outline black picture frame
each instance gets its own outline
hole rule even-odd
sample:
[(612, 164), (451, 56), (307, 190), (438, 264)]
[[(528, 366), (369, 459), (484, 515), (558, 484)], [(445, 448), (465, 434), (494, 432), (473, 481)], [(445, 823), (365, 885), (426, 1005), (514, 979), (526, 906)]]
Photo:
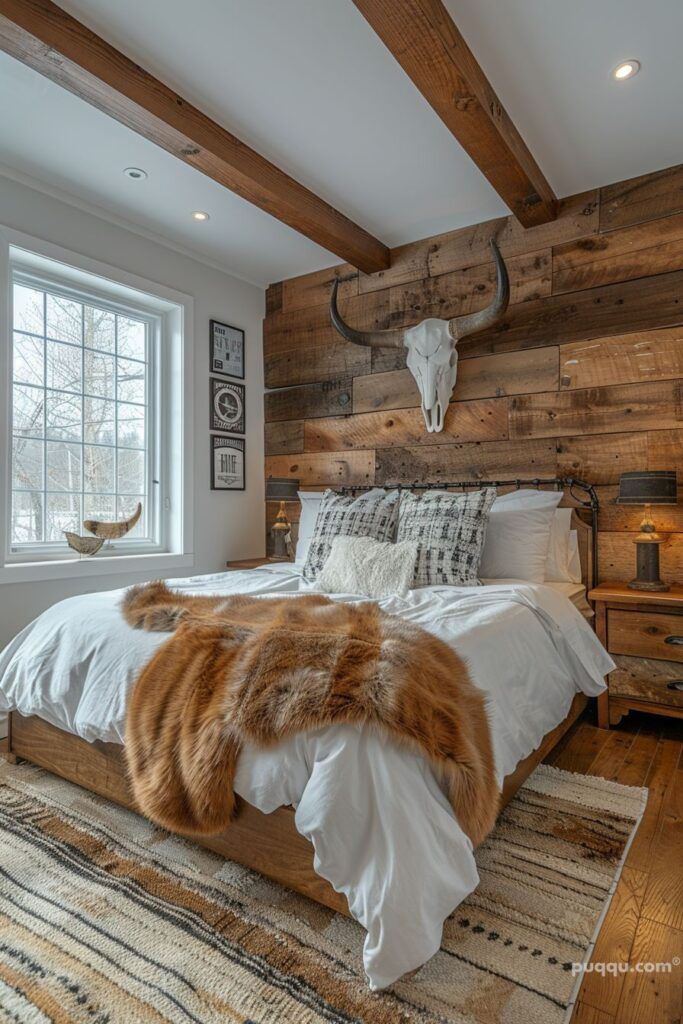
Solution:
[(210, 323), (209, 354), (210, 360), (210, 372), (241, 380), (245, 380), (245, 331), (241, 329), (211, 318)]
[(245, 385), (220, 378), (209, 377), (209, 430), (244, 435), (246, 432), (246, 392)]
[[(246, 491), (246, 439), (221, 435), (211, 434), (210, 439), (210, 490), (215, 491)], [(227, 460), (223, 466), (223, 459)]]

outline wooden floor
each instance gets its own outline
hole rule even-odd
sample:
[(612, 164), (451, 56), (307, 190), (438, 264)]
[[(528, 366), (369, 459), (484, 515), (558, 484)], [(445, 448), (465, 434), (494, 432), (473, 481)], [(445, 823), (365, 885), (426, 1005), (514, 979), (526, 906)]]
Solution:
[[(598, 937), (592, 960), (601, 963), (665, 963), (676, 957), (683, 961), (683, 723), (672, 719), (633, 713), (623, 719), (619, 727), (606, 732), (597, 728), (592, 708), (581, 718), (549, 756), (547, 762), (569, 771), (600, 776), (628, 785), (649, 787), (647, 810), (629, 852), (621, 879)], [(571, 1024), (680, 1024), (683, 1019), (683, 966), (679, 964), (670, 974), (628, 973), (615, 976), (585, 975)]]
[(598, 729), (591, 711), (575, 725), (546, 761), (566, 770), (607, 778), (623, 784), (648, 787), (649, 794), (646, 812), (630, 849), (616, 893), (602, 927), (592, 958), (593, 963), (664, 963), (679, 958), (671, 973), (632, 973), (601, 977), (598, 973), (585, 975), (571, 1024), (679, 1024), (683, 1019), (683, 834), (683, 723), (673, 719), (632, 713), (610, 732)]

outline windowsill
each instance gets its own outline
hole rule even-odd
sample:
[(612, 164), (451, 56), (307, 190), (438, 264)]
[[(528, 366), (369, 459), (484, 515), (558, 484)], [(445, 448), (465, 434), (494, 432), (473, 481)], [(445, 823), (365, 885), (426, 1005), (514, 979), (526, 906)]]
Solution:
[(144, 572), (149, 572), (153, 574), (171, 569), (192, 568), (194, 564), (194, 555), (190, 553), (176, 553), (162, 552), (157, 553), (122, 555), (104, 558), (62, 559), (53, 561), (12, 563), (0, 568), (0, 584), (21, 583), (55, 579), (76, 578), (80, 577), (88, 579), (100, 576)]

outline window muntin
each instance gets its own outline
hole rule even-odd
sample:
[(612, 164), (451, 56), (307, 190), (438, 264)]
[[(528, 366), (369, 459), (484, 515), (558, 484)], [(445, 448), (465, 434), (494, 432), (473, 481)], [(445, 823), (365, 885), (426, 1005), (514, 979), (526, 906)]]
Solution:
[(35, 548), (43, 557), (70, 554), (62, 530), (84, 533), (82, 522), (86, 518), (109, 519), (126, 518), (142, 501), (143, 515), (132, 531), (114, 544), (122, 552), (159, 545), (154, 489), (155, 387), (155, 318), (142, 310), (123, 308), (102, 299), (16, 272), (13, 277), (12, 446), (10, 552), (24, 554)]

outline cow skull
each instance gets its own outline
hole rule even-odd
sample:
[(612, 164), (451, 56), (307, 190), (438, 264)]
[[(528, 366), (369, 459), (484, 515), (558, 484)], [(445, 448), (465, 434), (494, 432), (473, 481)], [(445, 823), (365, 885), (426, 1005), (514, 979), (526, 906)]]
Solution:
[(371, 331), (359, 331), (345, 323), (338, 312), (337, 297), (339, 279), (335, 279), (330, 301), (330, 315), (332, 324), (345, 339), (356, 344), (374, 347), (405, 347), (407, 351), (407, 365), (416, 381), (420, 394), (423, 414), (428, 432), (439, 432), (443, 429), (446, 412), (456, 381), (458, 356), (456, 348), (459, 339), (492, 326), (505, 314), (509, 300), (509, 281), (506, 267), (495, 241), (490, 240), (497, 271), (497, 285), (495, 297), (490, 305), (481, 311), (445, 320), (430, 318), (408, 329), (394, 329)]

